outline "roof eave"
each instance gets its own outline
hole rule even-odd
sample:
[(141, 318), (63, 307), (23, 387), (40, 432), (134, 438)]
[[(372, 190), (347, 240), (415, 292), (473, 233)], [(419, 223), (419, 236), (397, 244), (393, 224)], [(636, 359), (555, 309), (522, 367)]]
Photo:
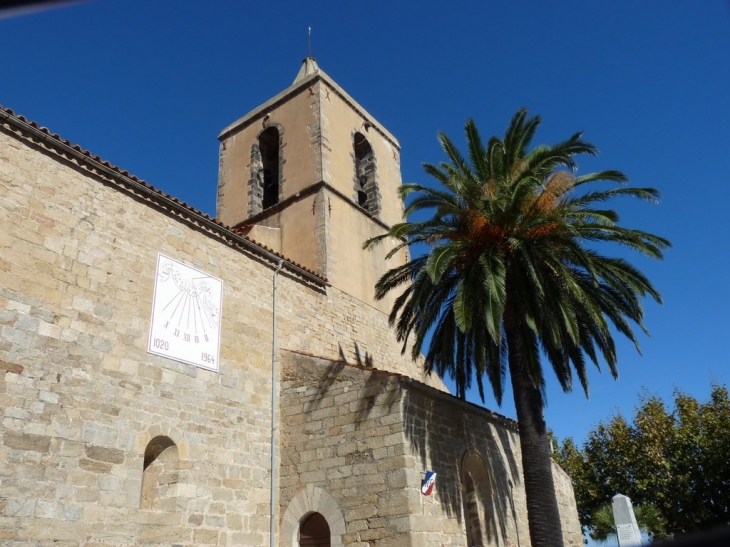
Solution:
[(46, 143), (50, 148), (55, 149), (60, 157), (73, 160), (77, 165), (82, 166), (89, 172), (98, 176), (120, 188), (137, 195), (143, 196), (160, 207), (175, 214), (179, 218), (187, 218), (191, 222), (219, 236), (222, 240), (235, 247), (243, 248), (275, 264), (281, 261), (288, 270), (322, 287), (329, 285), (327, 279), (247, 237), (236, 232), (228, 226), (140, 179), (130, 173), (115, 166), (77, 145), (73, 144), (34, 122), (15, 114), (12, 110), (4, 108), (0, 104), (0, 122), (4, 121), (14, 129), (9, 132), (28, 135), (38, 143)]

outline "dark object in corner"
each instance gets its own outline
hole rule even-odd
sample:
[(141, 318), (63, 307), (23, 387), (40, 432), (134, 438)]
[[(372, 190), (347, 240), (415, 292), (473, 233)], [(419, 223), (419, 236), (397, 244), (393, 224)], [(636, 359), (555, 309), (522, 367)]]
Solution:
[(675, 539), (658, 542), (651, 545), (654, 547), (730, 547), (730, 526), (721, 526), (710, 531), (681, 536)]

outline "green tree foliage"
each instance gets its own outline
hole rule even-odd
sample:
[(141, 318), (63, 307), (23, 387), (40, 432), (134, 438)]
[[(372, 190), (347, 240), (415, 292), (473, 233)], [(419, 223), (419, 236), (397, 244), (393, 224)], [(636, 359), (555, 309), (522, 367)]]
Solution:
[(647, 530), (650, 534), (659, 537), (693, 532), (730, 524), (730, 403), (727, 386), (713, 385), (710, 400), (704, 403), (680, 391), (675, 392), (673, 410), (668, 410), (662, 400), (656, 396), (642, 395), (631, 423), (619, 414), (606, 423), (601, 423), (589, 435), (581, 449), (568, 437), (554, 456), (573, 480), (581, 523), (593, 536), (597, 527), (596, 512), (617, 493), (627, 495), (637, 506), (650, 505), (656, 508), (661, 518)]
[[(514, 115), (503, 138), (492, 137), (485, 145), (473, 121), (466, 121), (467, 156), (463, 155), (443, 132), (438, 137), (449, 162), (425, 165), (425, 171), (439, 182), (439, 187), (410, 184), (402, 185), (401, 196), (409, 199), (405, 215), (426, 211), (431, 215), (425, 220), (399, 223), (367, 246), (389, 237), (401, 240), (391, 256), (406, 246), (426, 242), (432, 251), (388, 272), (375, 285), (378, 299), (396, 288), (400, 292), (389, 317), (404, 345), (413, 336), (412, 357), (418, 359), (428, 334), (432, 338), (426, 354), (426, 368), (455, 380), (457, 395), (463, 398), (474, 380), (483, 398), (485, 378), (501, 404), (505, 378), (509, 372), (518, 420), (530, 533), (534, 547), (563, 545), (559, 514), (552, 479), (547, 430), (543, 415), (545, 372), (540, 359), (544, 354), (564, 391), (572, 390), (574, 371), (586, 394), (588, 389), (586, 367), (588, 360), (598, 366), (601, 357), (614, 377), (617, 373), (615, 348), (610, 325), (636, 343), (632, 325), (643, 327), (642, 296), (661, 298), (648, 279), (625, 260), (602, 255), (595, 249), (602, 243), (616, 243), (657, 259), (670, 242), (649, 233), (618, 226), (618, 213), (601, 205), (620, 196), (654, 201), (659, 194), (652, 188), (626, 188), (626, 176), (615, 170), (576, 176), (578, 154), (596, 155), (597, 150), (578, 133), (558, 145), (530, 147), (541, 119), (521, 110)], [(592, 187), (599, 182), (621, 185), (609, 189)]]

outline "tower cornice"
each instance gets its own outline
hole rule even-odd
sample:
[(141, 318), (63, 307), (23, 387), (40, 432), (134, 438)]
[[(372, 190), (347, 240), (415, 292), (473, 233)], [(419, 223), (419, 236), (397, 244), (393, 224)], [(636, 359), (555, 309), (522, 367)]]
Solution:
[(322, 189), (326, 190), (354, 209), (366, 216), (386, 231), (390, 230), (391, 226), (387, 224), (365, 209), (356, 204), (352, 199), (324, 181), (320, 181), (293, 195), (288, 197), (276, 204), (245, 220), (234, 225), (232, 229), (236, 231), (251, 225), (257, 224), (268, 217), (276, 214), (287, 208), (291, 204), (300, 201), (312, 195), (316, 194)]

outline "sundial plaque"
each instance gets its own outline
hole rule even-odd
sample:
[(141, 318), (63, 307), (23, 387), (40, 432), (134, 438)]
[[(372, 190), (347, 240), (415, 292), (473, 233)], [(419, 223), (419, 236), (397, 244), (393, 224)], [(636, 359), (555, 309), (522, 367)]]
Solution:
[(149, 353), (158, 355), (214, 371), (219, 371), (220, 324), (220, 314), (222, 299), (222, 281), (203, 272), (158, 253), (148, 350)]

